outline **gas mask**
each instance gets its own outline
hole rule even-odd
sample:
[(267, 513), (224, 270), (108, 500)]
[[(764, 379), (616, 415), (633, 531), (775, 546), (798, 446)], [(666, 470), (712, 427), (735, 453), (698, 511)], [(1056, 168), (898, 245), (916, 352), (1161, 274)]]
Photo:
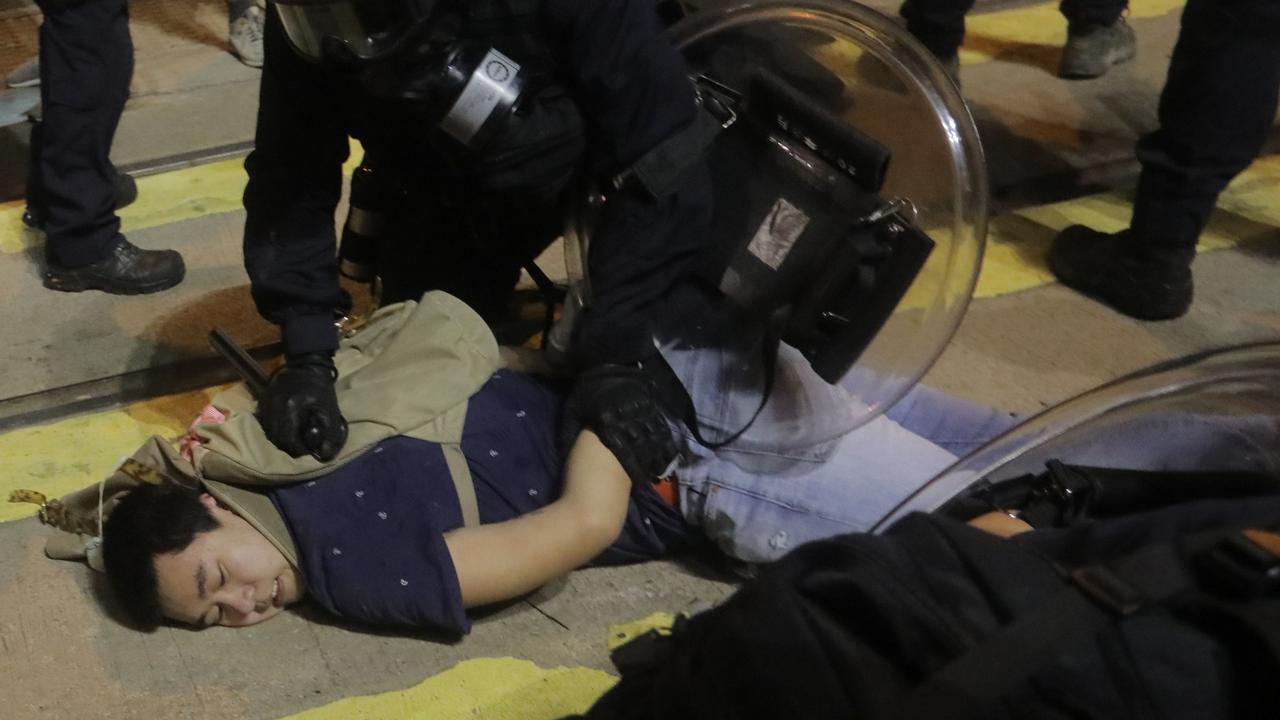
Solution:
[(432, 124), (467, 148), (479, 148), (499, 131), (518, 104), (527, 83), (521, 65), (497, 49), (461, 39), (464, 9), (456, 3), (438, 0), (277, 0), (275, 7), (291, 47), (303, 59), (357, 72), (371, 96), (404, 102)]

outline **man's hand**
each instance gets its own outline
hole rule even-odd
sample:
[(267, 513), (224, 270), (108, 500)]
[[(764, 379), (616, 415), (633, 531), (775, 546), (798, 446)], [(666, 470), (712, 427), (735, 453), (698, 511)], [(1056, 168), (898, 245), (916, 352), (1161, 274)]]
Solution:
[(336, 372), (331, 356), (314, 353), (289, 358), (285, 365), (272, 378), (258, 406), (258, 416), (267, 438), (277, 447), (294, 458), (309, 454), (324, 463), (337, 456), (347, 438), (347, 424), (338, 407), (334, 386)]
[(648, 373), (639, 367), (605, 365), (589, 369), (578, 378), (566, 402), (561, 426), (563, 446), (571, 448), (577, 435), (584, 427), (593, 431), (618, 460), (634, 483), (651, 483), (664, 474), (678, 454), (678, 447), (669, 424), (659, 383)]

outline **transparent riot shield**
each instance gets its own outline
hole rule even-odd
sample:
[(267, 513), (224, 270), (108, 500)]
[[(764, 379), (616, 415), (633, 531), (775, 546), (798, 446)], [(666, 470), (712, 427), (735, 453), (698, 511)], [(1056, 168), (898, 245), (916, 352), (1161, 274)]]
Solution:
[(1107, 384), (1034, 416), (960, 461), (925, 485), (877, 524), (871, 532), (880, 532), (909, 512), (935, 510), (979, 479), (994, 483), (1043, 471), (1049, 459), (1071, 464), (1134, 470), (1256, 472), (1280, 478), (1280, 342), (1219, 350), (1156, 366)]
[[(818, 373), (839, 388), (854, 411), (843, 415), (840, 428), (827, 428), (829, 433), (843, 433), (873, 418), (904, 395), (928, 370), (955, 333), (976, 284), (985, 239), (988, 191), (985, 165), (976, 127), (954, 84), (932, 56), (891, 19), (847, 0), (804, 0), (799, 2), (767, 1), (733, 3), (693, 3), (694, 10), (670, 29), (700, 83), (734, 96), (744, 94), (759, 76), (770, 76), (799, 99), (809, 112), (855, 131), (887, 150), (887, 165), (873, 192), (884, 205), (864, 212), (870, 218), (881, 212), (895, 213), (933, 242), (919, 272), (904, 282), (905, 292), (875, 320), (873, 338), (857, 347), (852, 365)], [(589, 250), (591, 203), (586, 201), (569, 224), (569, 276), (575, 288), (586, 287), (581, 263)], [(781, 139), (804, 151), (804, 134)], [(733, 205), (733, 197), (717, 197), (718, 213)], [(739, 427), (746, 418), (721, 418), (725, 427)], [(844, 169), (841, 159), (826, 158), (831, 165)], [(749, 415), (754, 405), (744, 403), (744, 411)]]

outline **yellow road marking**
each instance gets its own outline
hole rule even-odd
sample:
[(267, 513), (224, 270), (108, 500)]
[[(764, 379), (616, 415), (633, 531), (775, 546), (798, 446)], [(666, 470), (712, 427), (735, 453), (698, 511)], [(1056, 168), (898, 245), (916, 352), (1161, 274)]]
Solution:
[[(209, 215), (242, 210), (242, 196), (247, 180), (242, 158), (235, 158), (137, 178), (139, 194), (135, 203), (119, 212), (124, 233), (172, 224)], [(14, 254), (43, 244), (43, 234), (28, 229), (20, 222), (26, 202), (18, 200), (0, 204), (0, 253)], [(353, 140), (349, 157), (344, 172), (349, 175), (362, 156), (360, 145)]]
[(675, 617), (672, 613), (659, 612), (633, 622), (611, 625), (608, 634), (608, 647), (611, 651), (652, 630), (667, 631), (674, 625)]
[(348, 720), (398, 718), (429, 718), (433, 720), (551, 720), (584, 711), (617, 681), (615, 677), (601, 671), (580, 667), (544, 669), (528, 661), (511, 658), (483, 658), (465, 661), (409, 689), (349, 698), (287, 717), (281, 720)]
[[(1051, 204), (1026, 208), (993, 218), (990, 225), (985, 257), (975, 297), (986, 298), (1030, 289), (1054, 282), (1045, 262), (1050, 242), (1057, 232), (1072, 224), (1084, 224), (1105, 232), (1116, 232), (1128, 226), (1132, 211), (1131, 198), (1119, 193), (1110, 192)], [(1280, 155), (1260, 159), (1234, 180), (1219, 199), (1218, 207), (1201, 237), (1198, 250), (1203, 253), (1259, 240), (1280, 238), (1280, 206), (1273, 201), (1280, 193)]]
[[(466, 661), (409, 689), (346, 699), (288, 717), (281, 720), (346, 720), (350, 718), (394, 718), (420, 717), (435, 720), (536, 720), (557, 718), (584, 711), (616, 682), (616, 678), (606, 673), (582, 667), (543, 669), (530, 662), (511, 658), (484, 658)], [(609, 625), (607, 643), (610, 651), (653, 629), (670, 629), (676, 618), (670, 613), (658, 612), (636, 621)]]
[(14, 430), (0, 435), (0, 522), (26, 518), (35, 514), (34, 505), (5, 503), (11, 491), (19, 488), (39, 491), (50, 498), (56, 498), (98, 482), (112, 472), (122, 460), (132, 454), (152, 435), (175, 437), (181, 434), (211, 397), (222, 388), (217, 388), (164, 397), (133, 404), (125, 408), (69, 418), (46, 425)]

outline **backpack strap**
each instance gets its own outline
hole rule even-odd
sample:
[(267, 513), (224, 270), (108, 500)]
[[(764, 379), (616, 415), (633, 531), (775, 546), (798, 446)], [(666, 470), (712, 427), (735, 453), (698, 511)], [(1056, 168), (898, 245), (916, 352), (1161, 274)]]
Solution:
[(457, 494), (458, 500), (462, 515), (464, 527), (477, 527), (481, 524), (478, 509), (478, 502), (473, 479), (470, 473), (467, 461), (459, 443), (440, 443), (440, 447)]
[[(1259, 675), (1258, 668), (1266, 668), (1264, 675), (1274, 678), (1280, 671), (1280, 603), (1251, 601), (1265, 593), (1272, 594), (1280, 587), (1280, 552), (1280, 535), (1266, 533), (1269, 551), (1247, 539), (1262, 530), (1213, 534), (1220, 540), (1194, 558), (1195, 575), (1177, 546), (1169, 542), (1150, 544), (1107, 565), (1095, 565), (1069, 570), (1058, 567), (1065, 581), (1063, 587), (1035, 610), (1001, 628), (918, 684), (890, 716), (904, 718), (944, 717), (955, 720), (986, 717), (993, 703), (1045, 668), (1070, 645), (1089, 639), (1093, 633), (1146, 609), (1159, 607), (1172, 610), (1176, 599), (1190, 596), (1194, 616), (1215, 616), (1215, 630), (1231, 624), (1235, 628), (1226, 639), (1235, 650), (1243, 644), (1232, 641), (1247, 638), (1248, 674)], [(1225, 574), (1243, 578), (1248, 570), (1268, 580), (1249, 584), (1255, 594), (1247, 601), (1199, 592), (1202, 576), (1215, 589), (1220, 589), (1219, 575), (1206, 568), (1225, 561), (1233, 568)], [(1280, 701), (1280, 693), (1268, 685), (1259, 686)], [(1243, 551), (1236, 547), (1238, 542), (1248, 542), (1253, 546)]]

